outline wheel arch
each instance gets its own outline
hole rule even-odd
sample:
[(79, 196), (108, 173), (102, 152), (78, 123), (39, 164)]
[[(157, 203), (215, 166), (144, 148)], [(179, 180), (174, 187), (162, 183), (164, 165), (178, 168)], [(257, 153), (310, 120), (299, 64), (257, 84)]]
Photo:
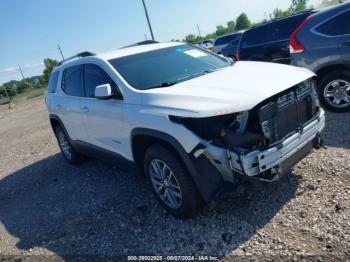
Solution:
[(320, 68), (316, 70), (315, 71), (318, 77), (318, 82), (325, 76), (329, 73), (336, 71), (342, 70), (346, 70), (350, 71), (350, 68), (343, 64), (332, 64)]
[(186, 165), (187, 169), (191, 169), (190, 165), (191, 165), (189, 157), (185, 150), (179, 142), (172, 136), (166, 133), (156, 130), (145, 128), (134, 128), (131, 133), (131, 146), (133, 158), (139, 169), (143, 171), (143, 163), (144, 155), (146, 151), (152, 144), (156, 143), (160, 143), (164, 145), (169, 147)]
[(61, 126), (61, 127), (65, 133), (65, 134), (69, 139), (70, 141), (71, 139), (62, 121), (59, 116), (58, 116), (54, 114), (50, 114), (49, 117), (50, 122), (52, 129), (54, 132), (55, 134), (55, 130), (57, 126)]
[[(156, 130), (144, 128), (136, 128), (131, 133), (131, 144), (133, 157), (138, 169), (144, 176), (143, 167), (144, 155), (148, 147), (155, 143), (160, 143), (169, 147), (172, 152), (176, 154), (184, 165), (201, 195), (205, 201), (210, 201), (222, 185), (223, 180), (221, 175), (218, 171), (213, 169), (212, 165), (208, 161), (202, 162), (198, 167), (198, 161), (191, 154), (186, 152), (182, 145), (172, 136), (166, 133)], [(194, 149), (200, 146), (199, 143)], [(203, 166), (205, 170), (203, 171)]]

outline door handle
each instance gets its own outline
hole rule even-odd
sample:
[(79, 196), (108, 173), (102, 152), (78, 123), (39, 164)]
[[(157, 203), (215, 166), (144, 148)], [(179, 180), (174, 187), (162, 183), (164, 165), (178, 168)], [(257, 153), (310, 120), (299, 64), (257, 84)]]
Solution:
[(345, 46), (350, 47), (350, 41), (346, 41), (348, 42), (343, 42), (342, 45)]
[(85, 105), (82, 109), (83, 114), (84, 113), (88, 113), (89, 112), (89, 108), (86, 106)]

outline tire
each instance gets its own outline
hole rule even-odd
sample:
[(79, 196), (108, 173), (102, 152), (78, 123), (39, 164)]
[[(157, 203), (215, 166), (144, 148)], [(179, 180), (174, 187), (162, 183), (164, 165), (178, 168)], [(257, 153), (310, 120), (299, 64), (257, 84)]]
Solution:
[[(195, 216), (200, 209), (203, 203), (203, 201), (195, 185), (186, 169), (175, 153), (174, 153), (166, 147), (160, 144), (156, 144), (148, 148), (145, 154), (144, 161), (144, 171), (151, 184), (154, 194), (159, 202), (167, 211), (169, 213), (178, 219), (187, 219)], [(166, 171), (162, 175), (157, 172), (157, 167), (159, 167), (158, 171), (161, 169)]]
[(57, 126), (55, 129), (55, 133), (61, 152), (63, 156), (67, 161), (68, 162), (73, 165), (77, 165), (82, 163), (84, 159), (84, 157), (75, 150), (72, 145), (69, 139), (61, 126)]
[[(319, 84), (319, 98), (321, 103), (323, 107), (330, 111), (337, 112), (350, 112), (350, 71), (342, 71), (334, 71), (327, 74), (320, 79)], [(337, 106), (337, 99), (342, 101)], [(335, 90), (340, 90), (337, 94)]]

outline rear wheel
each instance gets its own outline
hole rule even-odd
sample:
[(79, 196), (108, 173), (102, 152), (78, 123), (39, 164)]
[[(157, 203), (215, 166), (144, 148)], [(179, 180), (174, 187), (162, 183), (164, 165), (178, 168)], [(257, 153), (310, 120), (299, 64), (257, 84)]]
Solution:
[(200, 195), (190, 176), (180, 160), (178, 158), (172, 151), (161, 145), (152, 145), (146, 152), (144, 162), (144, 170), (148, 177), (158, 201), (167, 211), (175, 217), (181, 219), (186, 219), (194, 216), (198, 211), (202, 204), (202, 200)]
[(55, 133), (61, 152), (64, 157), (70, 164), (75, 164), (73, 165), (79, 164), (84, 160), (83, 156), (76, 151), (71, 144), (67, 136), (60, 125), (55, 128)]
[(320, 101), (325, 108), (331, 111), (336, 112), (350, 112), (350, 72), (344, 71), (334, 71), (322, 77), (319, 83), (319, 89), (320, 87), (319, 93)]

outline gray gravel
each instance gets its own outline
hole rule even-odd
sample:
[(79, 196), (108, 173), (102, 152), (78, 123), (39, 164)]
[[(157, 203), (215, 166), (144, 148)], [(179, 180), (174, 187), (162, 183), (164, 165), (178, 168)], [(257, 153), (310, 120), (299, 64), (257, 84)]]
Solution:
[(78, 167), (68, 165), (61, 156), (49, 124), (43, 99), (37, 99), (9, 111), (0, 108), (0, 254), (31, 259), (40, 255), (58, 259), (69, 259), (77, 255), (87, 256), (102, 255), (106, 256), (123, 255), (213, 255), (225, 260), (249, 257), (259, 259), (281, 258), (297, 260), (301, 257), (320, 256), (320, 260), (329, 257), (350, 258), (350, 114), (327, 114), (327, 128), (324, 134), (326, 147), (314, 152), (295, 167), (293, 173), (272, 184), (260, 184), (248, 186), (246, 194), (210, 204), (193, 220), (179, 221), (166, 214), (157, 204), (148, 186), (136, 175), (101, 162), (92, 160)]

